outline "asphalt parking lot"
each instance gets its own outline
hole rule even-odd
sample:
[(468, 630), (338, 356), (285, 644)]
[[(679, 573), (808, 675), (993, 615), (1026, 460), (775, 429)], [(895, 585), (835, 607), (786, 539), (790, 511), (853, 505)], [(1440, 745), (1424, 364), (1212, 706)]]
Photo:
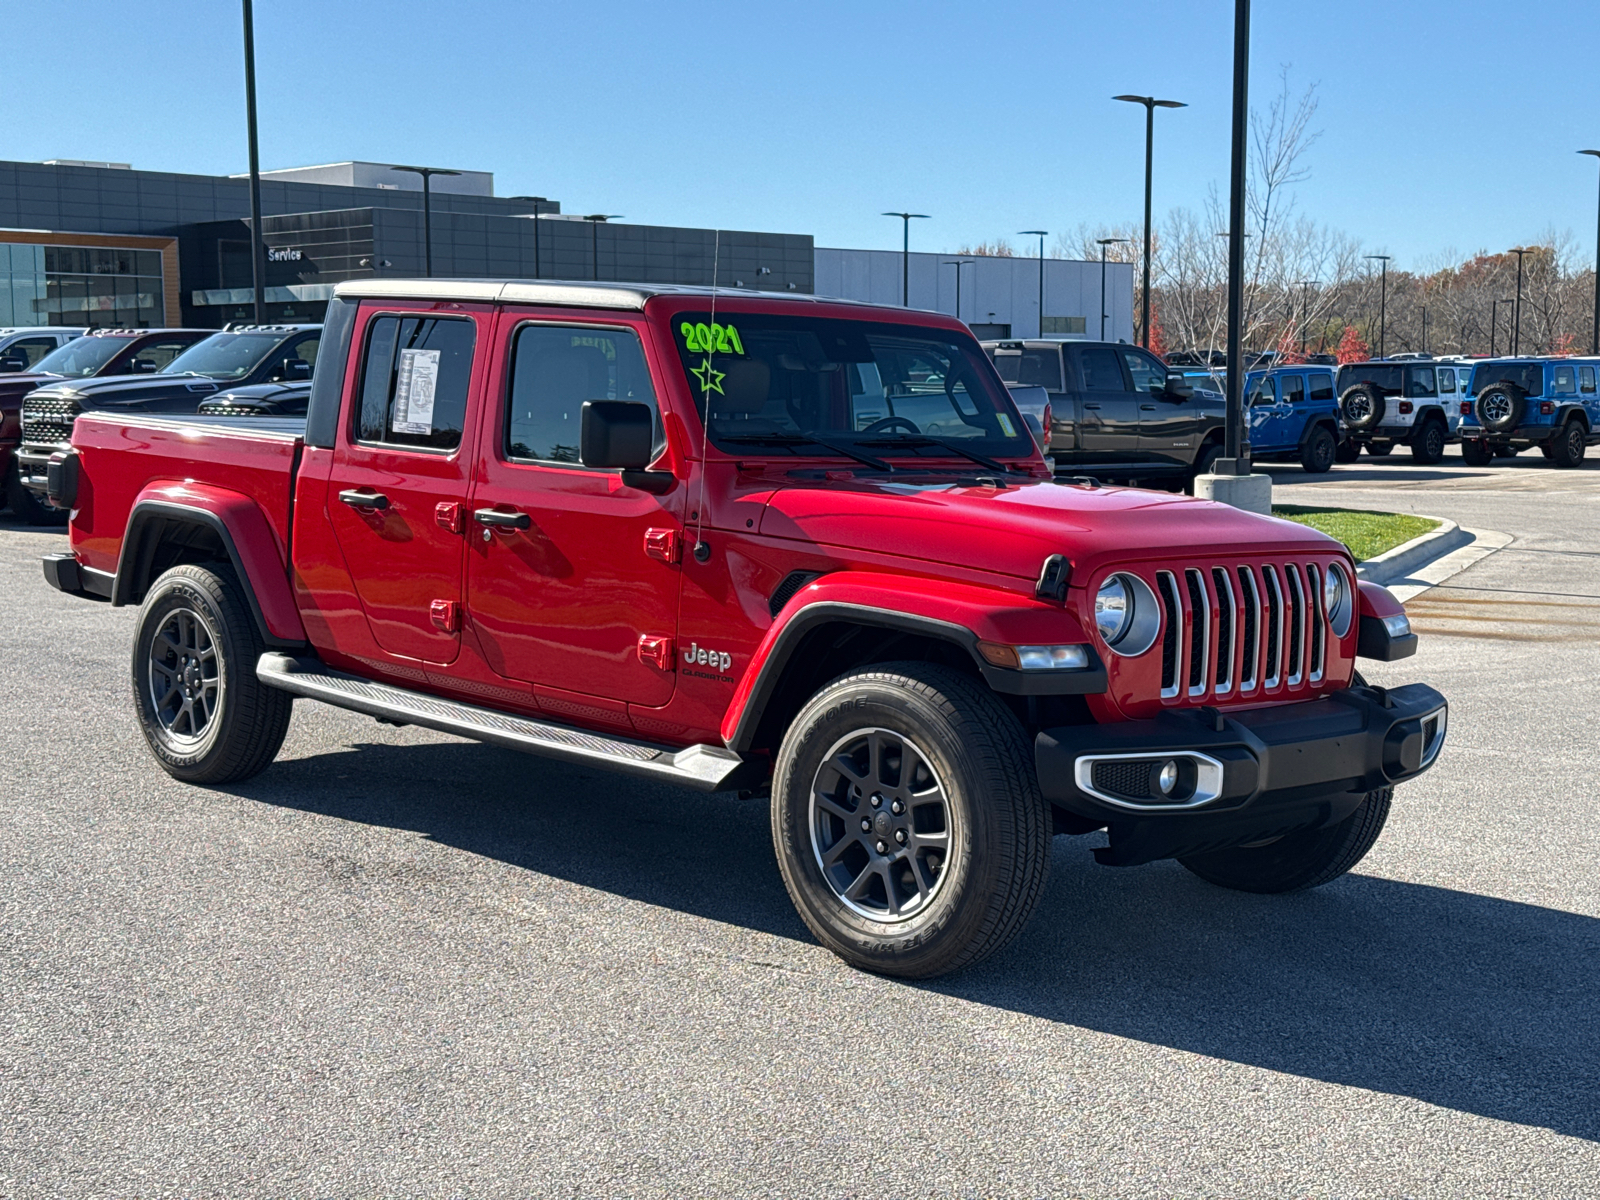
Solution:
[(1585, 1196), (1600, 1193), (1600, 843), (1593, 778), (1600, 738), (1600, 465), (1558, 472), (1529, 454), (1495, 469), (1467, 469), (1453, 453), (1440, 467), (1360, 463), (1317, 477), (1275, 468), (1282, 500), (1422, 512), (1513, 535), (1513, 543), (1409, 604), (1424, 643), (1416, 659), (1369, 671), (1377, 682), (1427, 679), (1452, 699), (1451, 740), (1436, 770), (1400, 791), (1386, 834), (1353, 875), (1314, 893), (1276, 899), (1215, 890), (1171, 862), (1121, 871), (1092, 863), (1089, 838), (1057, 838), (1052, 878), (1035, 922), (1005, 953), (972, 972), (915, 986), (851, 971), (814, 944), (791, 908), (772, 858), (764, 804), (640, 784), (301, 703), (280, 762), (247, 785), (218, 790), (179, 786), (154, 767), (126, 700), (131, 612), (61, 598), (44, 585), (36, 560), (61, 537), (0, 521), (6, 721), (0, 776), (0, 1196), (638, 1195), (1260, 1197)]

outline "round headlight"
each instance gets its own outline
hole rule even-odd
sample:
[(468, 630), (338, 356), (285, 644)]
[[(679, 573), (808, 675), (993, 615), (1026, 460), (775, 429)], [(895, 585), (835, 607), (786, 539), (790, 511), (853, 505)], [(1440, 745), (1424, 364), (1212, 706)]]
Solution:
[(1328, 622), (1335, 636), (1343, 638), (1350, 629), (1354, 607), (1350, 585), (1342, 568), (1334, 564), (1326, 570), (1323, 583), (1323, 606)]
[(1128, 587), (1121, 576), (1113, 575), (1102, 584), (1095, 598), (1095, 617), (1097, 629), (1108, 646), (1116, 644), (1131, 623), (1133, 605)]

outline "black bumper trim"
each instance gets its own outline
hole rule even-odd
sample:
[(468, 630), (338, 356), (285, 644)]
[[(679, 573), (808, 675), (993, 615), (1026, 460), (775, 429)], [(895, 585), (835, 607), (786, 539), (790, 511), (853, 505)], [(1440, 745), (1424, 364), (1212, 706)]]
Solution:
[[(1044, 799), (1109, 830), (1112, 845), (1096, 855), (1102, 862), (1129, 865), (1247, 842), (1293, 829), (1319, 826), (1343, 819), (1368, 792), (1416, 777), (1429, 768), (1443, 746), (1448, 706), (1440, 692), (1422, 683), (1392, 689), (1350, 688), (1321, 700), (1227, 713), (1174, 710), (1147, 721), (1052, 728), (1042, 731), (1035, 740), (1036, 770)], [(1158, 752), (1181, 758), (1185, 752), (1202, 753), (1223, 764), (1223, 781), (1216, 799), (1194, 808), (1144, 806), (1137, 797), (1115, 805), (1081, 790), (1074, 775), (1078, 757), (1089, 755), (1146, 754)], [(1442, 717), (1429, 743), (1423, 727), (1437, 713)]]

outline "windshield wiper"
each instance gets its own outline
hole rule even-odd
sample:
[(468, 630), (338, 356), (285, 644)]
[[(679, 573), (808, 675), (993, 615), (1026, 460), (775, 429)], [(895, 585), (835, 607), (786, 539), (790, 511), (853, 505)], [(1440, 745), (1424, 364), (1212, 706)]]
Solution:
[(964, 447), (954, 440), (923, 434), (861, 442), (867, 445), (908, 445), (919, 446), (924, 445), (937, 446), (987, 468), (1004, 474), (1028, 472), (1007, 466), (995, 460)]
[(752, 445), (794, 446), (801, 445), (817, 445), (881, 471), (892, 473), (895, 469), (890, 463), (833, 441), (808, 433), (771, 432), (760, 434), (717, 435), (716, 441), (726, 443)]

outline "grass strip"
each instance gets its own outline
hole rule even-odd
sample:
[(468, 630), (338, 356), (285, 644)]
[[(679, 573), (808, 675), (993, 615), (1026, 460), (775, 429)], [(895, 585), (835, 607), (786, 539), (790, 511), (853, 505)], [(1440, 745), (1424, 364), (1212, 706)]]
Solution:
[(1375, 557), (1436, 528), (1440, 522), (1432, 519), (1405, 514), (1283, 505), (1272, 508), (1273, 515), (1314, 528), (1333, 537), (1346, 545), (1358, 562)]

